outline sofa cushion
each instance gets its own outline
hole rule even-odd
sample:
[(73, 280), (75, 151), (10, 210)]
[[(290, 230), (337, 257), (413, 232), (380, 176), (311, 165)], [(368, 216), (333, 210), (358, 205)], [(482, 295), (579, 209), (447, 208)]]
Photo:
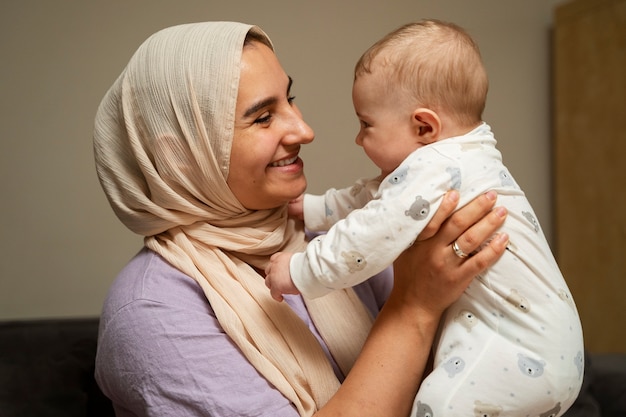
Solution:
[(75, 416), (115, 416), (110, 402), (101, 392), (94, 379), (94, 366), (97, 342), (98, 318), (81, 319), (38, 320), (30, 321), (13, 321), (0, 323), (0, 415), (16, 417)]
[(607, 353), (605, 354), (594, 354), (591, 360), (594, 374), (593, 385), (590, 387), (593, 394), (600, 404), (603, 417), (622, 417), (626, 416), (626, 355), (619, 353)]

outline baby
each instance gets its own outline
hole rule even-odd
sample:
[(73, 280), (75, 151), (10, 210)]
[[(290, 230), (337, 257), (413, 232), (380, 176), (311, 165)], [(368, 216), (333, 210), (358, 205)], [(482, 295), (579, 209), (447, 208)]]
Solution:
[[(565, 412), (577, 397), (583, 378), (583, 336), (579, 317), (569, 290), (528, 200), (505, 166), (490, 127), (482, 119), (489, 84), (477, 45), (462, 28), (446, 22), (427, 20), (403, 26), (383, 38), (367, 50), (356, 65), (352, 101), (361, 126), (356, 141), (383, 173), (375, 180), (363, 180), (344, 190), (331, 189), (322, 196), (306, 195), (292, 204), (289, 212), (302, 217), (308, 230), (328, 232), (311, 240), (304, 253), (276, 253), (267, 269), (266, 283), (275, 299), (282, 300), (282, 294), (300, 293), (306, 297), (320, 297), (333, 290), (353, 286), (389, 266), (415, 239), (434, 213), (446, 192), (455, 188), (460, 194), (459, 208), (482, 193), (492, 190), (498, 193), (498, 204), (506, 207), (509, 213), (503, 228), (510, 237), (509, 249), (495, 265), (475, 280), (457, 303), (448, 309), (434, 347), (434, 370), (422, 383), (413, 406), (412, 416), (559, 416)], [(452, 249), (460, 257), (469, 256), (455, 242)]]

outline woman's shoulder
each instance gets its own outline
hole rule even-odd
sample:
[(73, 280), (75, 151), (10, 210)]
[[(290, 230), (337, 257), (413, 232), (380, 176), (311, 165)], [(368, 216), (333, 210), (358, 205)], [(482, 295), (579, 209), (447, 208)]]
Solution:
[(122, 308), (127, 304), (139, 301), (145, 301), (190, 307), (190, 302), (198, 307), (207, 306), (206, 299), (199, 284), (192, 278), (170, 264), (158, 254), (144, 247), (126, 265), (118, 275), (111, 287), (105, 302), (105, 307), (115, 310)]
[(159, 415), (231, 415), (242, 415), (256, 409), (255, 415), (297, 415), (291, 404), (260, 375), (223, 331), (200, 286), (193, 279), (179, 271), (154, 252), (143, 248), (122, 270), (112, 286), (101, 319), (95, 375), (101, 389), (119, 408), (132, 411), (133, 415), (146, 416), (159, 409)]
[(169, 325), (179, 317), (187, 315), (214, 317), (213, 312), (199, 284), (194, 280), (174, 267), (159, 255), (148, 248), (142, 248), (124, 267), (113, 282), (105, 299), (100, 319), (99, 338), (104, 341), (107, 337), (118, 338), (121, 334), (138, 341), (148, 340), (159, 326)]

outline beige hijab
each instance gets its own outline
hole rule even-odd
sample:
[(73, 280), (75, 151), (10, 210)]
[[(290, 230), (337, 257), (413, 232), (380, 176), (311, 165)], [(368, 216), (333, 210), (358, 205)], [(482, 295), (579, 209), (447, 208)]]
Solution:
[[(145, 245), (161, 255), (174, 266), (195, 279), (201, 285), (221, 325), (254, 367), (291, 401), (303, 416), (309, 416), (327, 402), (339, 385), (332, 368), (315, 337), (287, 304), (274, 301), (255, 268), (263, 270), (271, 254), (281, 250), (300, 251), (305, 243), (303, 230), (288, 218), (285, 207), (261, 211), (248, 211), (235, 199), (227, 184), (243, 43), (249, 31), (270, 40), (258, 27), (233, 22), (212, 22), (176, 26), (156, 33), (143, 43), (103, 99), (95, 120), (94, 145), (97, 171), (103, 188), (116, 214), (129, 229), (145, 237)], [(352, 290), (344, 290), (316, 300), (307, 300), (307, 309), (334, 357), (345, 373), (350, 369), (371, 326), (371, 317)]]

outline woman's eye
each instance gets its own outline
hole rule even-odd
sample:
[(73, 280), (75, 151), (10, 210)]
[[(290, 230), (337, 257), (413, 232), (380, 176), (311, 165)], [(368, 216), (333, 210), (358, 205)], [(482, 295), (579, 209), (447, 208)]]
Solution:
[(287, 99), (288, 103), (291, 104), (292, 104), (296, 97), (294, 96), (288, 96)]
[(253, 122), (256, 124), (265, 124), (269, 122), (271, 118), (271, 116), (268, 112), (268, 114), (264, 114), (264, 115), (258, 118)]

